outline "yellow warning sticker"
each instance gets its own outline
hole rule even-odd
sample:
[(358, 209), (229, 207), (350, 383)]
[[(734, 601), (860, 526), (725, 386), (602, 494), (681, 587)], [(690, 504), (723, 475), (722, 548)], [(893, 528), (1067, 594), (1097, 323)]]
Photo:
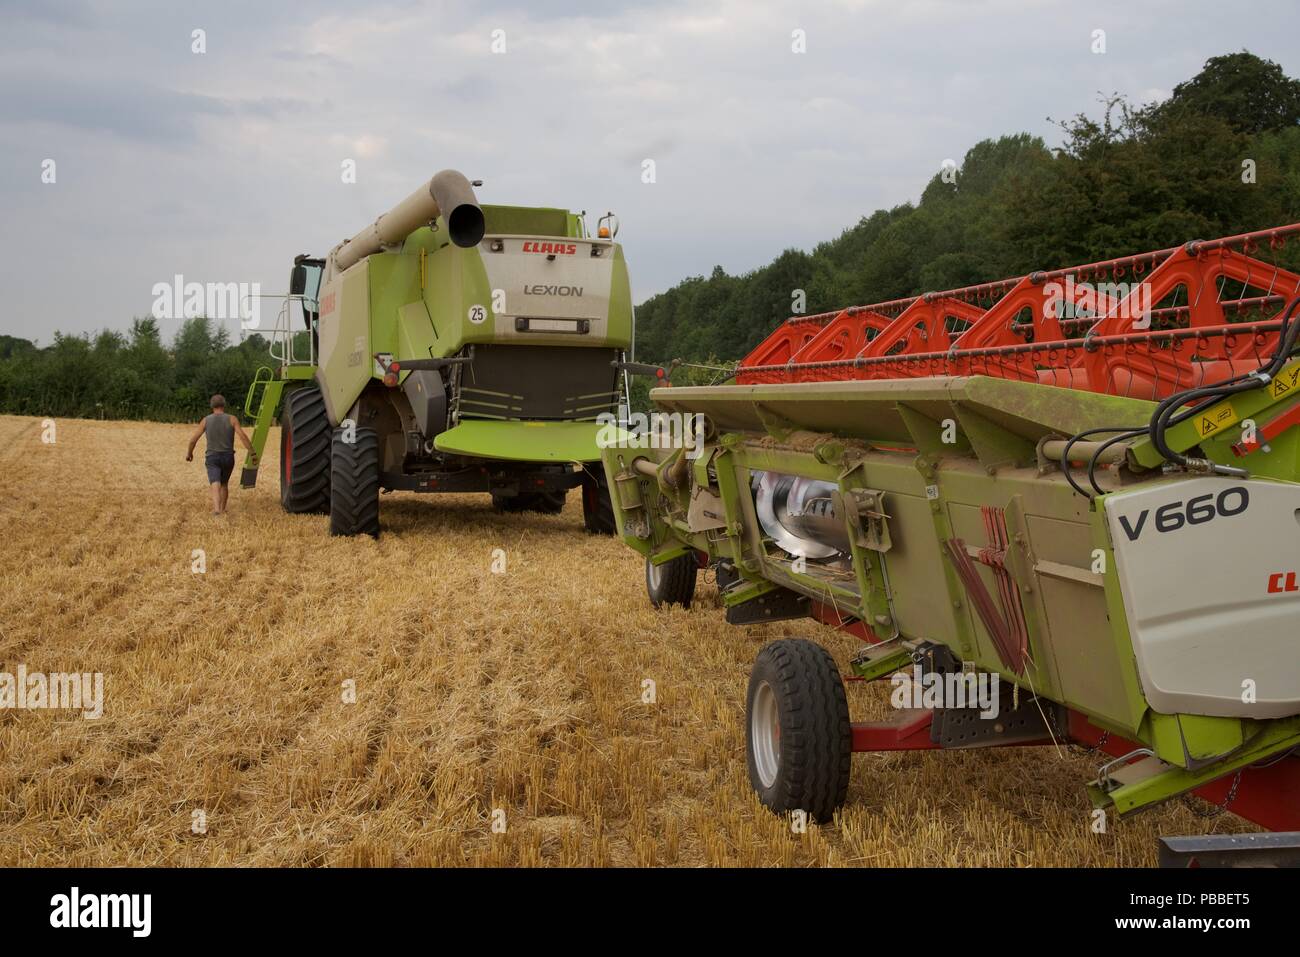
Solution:
[[(1238, 422), (1240, 417), (1234, 408), (1231, 400), (1226, 400), (1208, 410), (1195, 421), (1196, 429), (1200, 438), (1207, 438)], [(1271, 400), (1300, 394), (1300, 360), (1285, 366), (1268, 385)]]
[(1204, 415), (1200, 417), (1197, 424), (1198, 434), (1203, 438), (1214, 434), (1237, 421), (1238, 415), (1229, 403), (1223, 403), (1207, 411)]
[(1295, 390), (1300, 388), (1300, 363), (1296, 363), (1283, 369), (1279, 374), (1270, 384), (1270, 396), (1275, 399), (1291, 394)]

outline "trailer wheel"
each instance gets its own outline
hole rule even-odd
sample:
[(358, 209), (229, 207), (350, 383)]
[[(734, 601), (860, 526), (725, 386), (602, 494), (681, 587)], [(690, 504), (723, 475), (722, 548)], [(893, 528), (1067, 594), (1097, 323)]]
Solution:
[(333, 434), (331, 458), (330, 503), (330, 535), (347, 536), (366, 534), (376, 538), (379, 534), (379, 490), (380, 462), (378, 433), (373, 429), (357, 427), (352, 442), (344, 441), (344, 430), (338, 430)]
[(501, 496), (494, 494), (492, 498), (494, 510), (506, 513), (535, 512), (546, 514), (559, 514), (563, 509), (567, 497), (565, 490), (552, 491), (522, 492), (512, 496)]
[(327, 513), (330, 508), (330, 428), (321, 391), (315, 385), (294, 390), (286, 397), (281, 422), (280, 495), (283, 510), (292, 513)]
[(602, 464), (598, 462), (583, 466), (582, 488), (584, 523), (587, 532), (594, 534), (612, 535), (616, 533), (616, 525), (607, 475)]
[(749, 681), (746, 710), (747, 763), (750, 782), (765, 806), (781, 815), (797, 810), (805, 811), (817, 822), (827, 822), (845, 801), (850, 775), (852, 736), (845, 690), (838, 668), (830, 654), (818, 644), (804, 639), (782, 639), (767, 644), (757, 656)]
[(698, 567), (698, 561), (695, 552), (689, 552), (661, 564), (656, 565), (646, 558), (646, 583), (648, 595), (653, 606), (659, 608), (666, 604), (676, 604), (689, 609), (695, 591)]

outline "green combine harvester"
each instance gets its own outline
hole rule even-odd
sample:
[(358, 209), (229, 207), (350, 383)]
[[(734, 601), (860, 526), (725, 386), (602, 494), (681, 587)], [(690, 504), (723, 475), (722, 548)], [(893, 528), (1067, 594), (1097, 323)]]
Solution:
[(356, 236), (336, 246), (324, 258), (298, 256), (292, 268), (290, 292), (271, 338), (276, 367), (260, 369), (245, 406), (254, 416), (253, 446), (242, 469), (241, 486), (254, 486), (264, 445), (278, 412), (281, 425), (280, 502), (289, 513), (329, 513), (332, 535), (378, 534), (380, 490), (490, 493), (498, 510), (558, 513), (573, 487), (582, 487), (585, 527), (595, 533), (613, 533), (613, 518), (596, 442), (602, 414), (613, 414), (626, 395), (628, 373), (640, 368), (624, 360), (632, 341), (633, 314), (627, 269), (612, 213), (601, 218), (596, 236), (588, 235), (583, 215), (560, 209), (479, 205), (472, 184), (460, 172), (443, 171)]
[[(1075, 744), (1097, 752), (1097, 775), (1086, 788), (1097, 814), (1126, 816), (1190, 792), (1277, 832), (1300, 831), (1300, 427), (1299, 298), (1247, 374), (1153, 401), (981, 375), (655, 389), (650, 398), (685, 438), (678, 448), (624, 445), (602, 450), (619, 535), (646, 559), (646, 587), (654, 605), (690, 605), (700, 567), (714, 567), (729, 622), (745, 624), (811, 617), (864, 639), (850, 666), (853, 678), (946, 689), (938, 705), (902, 706), (890, 722), (853, 723), (840, 670), (825, 648), (800, 638), (774, 641), (758, 652), (747, 693), (747, 757), (750, 782), (767, 808), (829, 820), (846, 799), (852, 752)], [(1295, 860), (1300, 834), (1167, 839), (1162, 854), (1179, 861), (1245, 854), (1258, 861)]]

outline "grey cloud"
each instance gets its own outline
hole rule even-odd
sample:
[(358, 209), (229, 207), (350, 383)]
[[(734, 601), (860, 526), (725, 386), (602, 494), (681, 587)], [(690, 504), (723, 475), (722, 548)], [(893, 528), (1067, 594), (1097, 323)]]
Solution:
[(46, 78), (26, 85), (22, 96), (0, 98), (0, 123), (40, 122), (106, 132), (144, 140), (173, 140), (192, 137), (193, 119), (198, 115), (228, 113), (230, 107), (212, 98), (156, 88), (114, 91), (101, 85)]
[[(89, 80), (45, 76), (28, 79), (22, 83), (23, 95), (0, 97), (0, 124), (45, 123), (88, 131), (112, 133), (124, 138), (175, 145), (196, 139), (195, 123), (200, 118), (246, 114), (267, 117), (282, 116), (303, 110), (310, 104), (300, 99), (273, 96), (242, 99), (228, 99), (169, 89), (149, 84), (108, 86)], [(0, 89), (19, 85), (11, 70), (0, 78)]]
[(0, 4), (0, 16), (10, 29), (24, 22), (62, 26), (91, 24), (96, 18), (93, 5), (85, 0), (67, 0), (67, 2), (57, 3), (46, 0), (3, 0)]

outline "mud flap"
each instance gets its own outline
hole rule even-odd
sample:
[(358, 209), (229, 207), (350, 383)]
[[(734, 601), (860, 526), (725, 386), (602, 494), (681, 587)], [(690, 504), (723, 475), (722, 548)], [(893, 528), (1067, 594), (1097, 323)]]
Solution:
[(1036, 699), (1030, 694), (1021, 694), (1017, 707), (1010, 692), (1001, 685), (998, 710), (995, 717), (984, 717), (979, 707), (947, 708), (935, 709), (930, 731), (931, 741), (943, 748), (973, 748), (1016, 745), (1049, 744), (1055, 739), (1066, 740), (1058, 729), (1065, 726), (1065, 717), (1061, 706), (1045, 698)]
[(807, 597), (791, 590), (783, 588), (777, 588), (726, 608), (726, 620), (728, 624), (739, 625), (798, 619), (807, 617), (809, 613), (809, 601)]

